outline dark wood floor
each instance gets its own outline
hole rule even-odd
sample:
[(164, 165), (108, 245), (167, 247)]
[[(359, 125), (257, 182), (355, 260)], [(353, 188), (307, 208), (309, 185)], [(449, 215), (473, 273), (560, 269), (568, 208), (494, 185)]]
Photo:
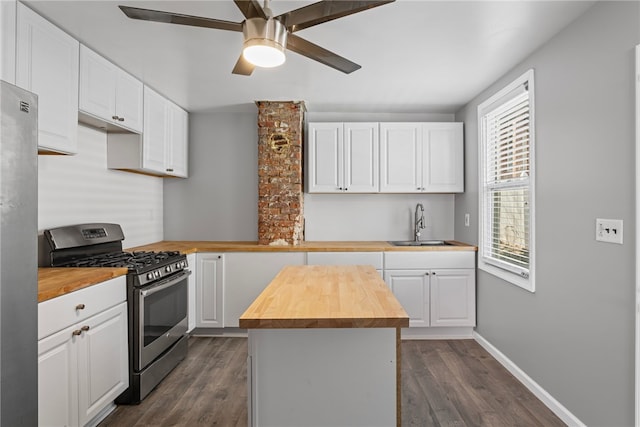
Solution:
[[(480, 346), (473, 340), (402, 341), (402, 426), (551, 426), (565, 426), (562, 422)], [(193, 338), (189, 339), (189, 356), (138, 406), (119, 406), (99, 427), (119, 426), (247, 426), (247, 402), (246, 367), (247, 343), (245, 338)]]

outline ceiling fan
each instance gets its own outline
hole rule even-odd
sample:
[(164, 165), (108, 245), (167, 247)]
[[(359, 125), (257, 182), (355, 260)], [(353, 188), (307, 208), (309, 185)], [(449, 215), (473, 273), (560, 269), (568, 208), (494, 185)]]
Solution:
[(347, 74), (360, 69), (360, 65), (293, 34), (297, 31), (395, 1), (395, 0), (361, 1), (339, 0), (324, 0), (282, 14), (274, 17), (269, 6), (269, 0), (264, 0), (264, 8), (255, 0), (233, 0), (246, 19), (241, 22), (235, 22), (126, 6), (118, 6), (129, 18), (143, 20), (242, 32), (244, 36), (243, 51), (235, 65), (232, 74), (251, 75), (255, 67), (272, 67), (280, 65), (285, 61), (285, 48)]

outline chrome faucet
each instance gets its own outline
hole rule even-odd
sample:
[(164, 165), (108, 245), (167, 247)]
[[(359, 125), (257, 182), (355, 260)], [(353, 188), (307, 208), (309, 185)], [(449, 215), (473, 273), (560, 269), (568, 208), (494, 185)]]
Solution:
[[(419, 203), (416, 205), (415, 216), (414, 228), (415, 232), (414, 235), (414, 239), (417, 243), (420, 239), (420, 234), (421, 236), (420, 230), (425, 229), (424, 210), (423, 204)], [(420, 211), (420, 217), (418, 216)]]

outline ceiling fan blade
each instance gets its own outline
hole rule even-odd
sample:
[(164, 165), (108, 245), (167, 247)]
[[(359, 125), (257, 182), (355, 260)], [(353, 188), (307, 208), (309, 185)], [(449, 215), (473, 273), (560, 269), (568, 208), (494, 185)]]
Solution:
[(235, 3), (247, 20), (248, 19), (258, 17), (265, 19), (268, 19), (264, 11), (257, 0), (234, 0)]
[(255, 65), (251, 64), (251, 63), (244, 59), (243, 55), (241, 54), (232, 71), (233, 74), (243, 75), (247, 76), (251, 75), (254, 69), (255, 69)]
[(187, 15), (168, 12), (138, 8), (120, 5), (119, 7), (129, 18), (150, 21), (176, 24), (217, 29), (242, 32), (242, 23), (220, 20), (210, 18)]
[(361, 68), (361, 66), (319, 46), (293, 34), (289, 34), (287, 41), (287, 49), (314, 60), (347, 74), (348, 74)]
[(335, 0), (324, 0), (313, 4), (287, 12), (276, 17), (288, 28), (290, 32), (294, 32), (319, 24), (333, 20), (395, 1), (396, 0), (361, 1)]

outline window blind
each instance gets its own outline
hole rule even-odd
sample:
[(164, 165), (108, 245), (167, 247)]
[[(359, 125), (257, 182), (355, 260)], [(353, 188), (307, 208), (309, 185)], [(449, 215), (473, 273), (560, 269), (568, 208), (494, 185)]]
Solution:
[(483, 175), (483, 232), (482, 257), (485, 262), (513, 272), (525, 278), (529, 276), (530, 250), (530, 113), (529, 92), (521, 89), (519, 94), (491, 110), (482, 117), (485, 149), (485, 155)]

